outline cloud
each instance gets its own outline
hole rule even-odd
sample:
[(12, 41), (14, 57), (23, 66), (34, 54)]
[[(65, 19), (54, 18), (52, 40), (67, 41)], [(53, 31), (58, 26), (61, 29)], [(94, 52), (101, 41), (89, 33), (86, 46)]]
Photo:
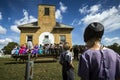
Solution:
[(89, 12), (87, 9), (88, 6), (85, 6), (81, 8), (80, 7), (79, 12), (82, 14), (84, 14)]
[(0, 11), (0, 20), (2, 20), (2, 13)]
[(56, 10), (55, 15), (56, 19), (61, 22), (62, 22), (63, 16), (62, 14), (66, 12), (67, 10), (67, 6), (63, 6), (65, 5), (61, 2), (59, 2), (60, 6), (60, 8)]
[(11, 40), (13, 39), (7, 38), (3, 39), (0, 39), (0, 48), (2, 48), (8, 44), (8, 43), (13, 41)]
[(21, 25), (33, 22), (37, 21), (38, 20), (34, 17), (28, 14), (27, 10), (23, 9), (23, 11), (24, 17), (20, 19), (15, 21), (16, 26), (17, 25)]
[(101, 6), (99, 3), (98, 5), (94, 5), (90, 7), (88, 11), (85, 12), (90, 12), (84, 16), (84, 17), (79, 21), (85, 25), (87, 25), (92, 22), (100, 22), (105, 26), (106, 32), (110, 32), (114, 31), (118, 29), (120, 29), (120, 25), (119, 27), (120, 23), (120, 4), (118, 7), (114, 6), (110, 8), (103, 11), (100, 11), (101, 7)]
[(7, 31), (5, 27), (4, 29), (0, 24), (0, 34), (6, 34)]
[(111, 38), (106, 37), (102, 40), (107, 44), (105, 45), (113, 45), (111, 44), (116, 43), (120, 44), (120, 38), (119, 37), (115, 37)]
[(99, 11), (99, 10), (101, 6), (99, 3), (98, 5), (94, 5), (90, 7), (90, 11), (89, 9), (90, 14), (94, 14)]
[(15, 20), (14, 24), (12, 25), (11, 26), (11, 30), (15, 32), (20, 33), (20, 30), (16, 27), (19, 25), (21, 25), (33, 22), (37, 21), (37, 19), (31, 15), (28, 15), (30, 14), (26, 11), (28, 10), (23, 9), (23, 15), (24, 17), (18, 20)]
[(99, 3), (98, 5), (94, 5), (89, 8), (91, 9), (88, 9), (88, 5), (85, 6), (79, 9), (79, 12), (82, 14), (87, 14), (85, 13), (94, 14), (99, 11), (99, 10), (101, 6)]
[(61, 2), (59, 3), (60, 5), (60, 9), (64, 14), (66, 12), (67, 8), (68, 7), (64, 6), (65, 5)]
[(11, 30), (17, 33), (20, 33), (20, 31), (17, 27), (17, 25), (12, 25), (10, 28)]
[(55, 13), (55, 15), (56, 19), (60, 21), (61, 23), (62, 21), (62, 15), (60, 10), (58, 8)]
[(77, 25), (81, 24), (81, 21), (80, 23), (78, 19), (74, 19), (71, 24), (73, 26), (79, 26)]
[(28, 24), (30, 22), (34, 22), (38, 20), (34, 17), (30, 15), (29, 18)]

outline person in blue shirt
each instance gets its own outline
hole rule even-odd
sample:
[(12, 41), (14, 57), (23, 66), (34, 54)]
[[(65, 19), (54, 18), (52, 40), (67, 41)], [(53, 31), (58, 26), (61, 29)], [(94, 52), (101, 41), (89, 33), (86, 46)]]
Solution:
[(38, 54), (43, 54), (43, 46), (40, 44), (38, 52)]
[(101, 40), (101, 39), (103, 35), (104, 31), (104, 26), (100, 23), (96, 22), (92, 22), (94, 23), (89, 24), (86, 28), (84, 32), (84, 41), (86, 42), (87, 50), (84, 52), (83, 53), (80, 57), (78, 68), (78, 76), (82, 77), (81, 78), (81, 80), (120, 80), (120, 55), (111, 49), (107, 48), (103, 46), (102, 47)]
[(63, 46), (63, 50), (64, 49), (63, 53), (60, 54), (60, 61), (59, 61), (62, 66), (62, 74), (63, 80), (74, 80), (74, 67), (72, 62), (73, 58), (72, 53), (70, 51), (70, 47), (68, 42), (65, 42)]
[(15, 45), (15, 46), (11, 52), (12, 55), (18, 55), (20, 47), (19, 49), (19, 46)]

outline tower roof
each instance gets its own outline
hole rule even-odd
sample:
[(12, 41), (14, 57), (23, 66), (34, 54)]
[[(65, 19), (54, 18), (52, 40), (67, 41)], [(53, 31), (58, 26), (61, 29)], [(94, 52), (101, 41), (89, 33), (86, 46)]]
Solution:
[(49, 4), (38, 4), (38, 6), (55, 6), (57, 5)]

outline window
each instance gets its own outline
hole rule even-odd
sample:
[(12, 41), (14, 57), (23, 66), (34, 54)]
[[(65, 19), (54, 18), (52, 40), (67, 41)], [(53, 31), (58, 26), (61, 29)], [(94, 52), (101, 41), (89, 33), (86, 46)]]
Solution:
[(32, 41), (33, 36), (32, 35), (28, 35), (27, 37), (27, 41), (31, 41), (32, 43)]
[(66, 36), (64, 35), (60, 35), (60, 42), (66, 42)]
[(49, 8), (45, 8), (45, 10), (44, 15), (48, 16), (49, 14)]
[(45, 35), (45, 39), (49, 39), (49, 36), (47, 35)]

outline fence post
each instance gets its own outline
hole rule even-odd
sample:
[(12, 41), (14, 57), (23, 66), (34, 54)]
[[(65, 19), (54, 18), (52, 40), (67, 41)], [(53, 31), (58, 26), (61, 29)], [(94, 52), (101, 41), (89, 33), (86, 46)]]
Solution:
[(30, 60), (30, 53), (28, 53), (28, 61), (26, 63), (26, 67), (25, 76), (25, 80), (32, 80), (33, 78), (33, 70), (34, 62)]
[(29, 51), (28, 52), (28, 61), (26, 63), (26, 67), (25, 76), (25, 80), (32, 80), (33, 78), (33, 70), (34, 62), (30, 60), (31, 54), (31, 50), (33, 47), (32, 42), (30, 41), (27, 42), (27, 47)]

